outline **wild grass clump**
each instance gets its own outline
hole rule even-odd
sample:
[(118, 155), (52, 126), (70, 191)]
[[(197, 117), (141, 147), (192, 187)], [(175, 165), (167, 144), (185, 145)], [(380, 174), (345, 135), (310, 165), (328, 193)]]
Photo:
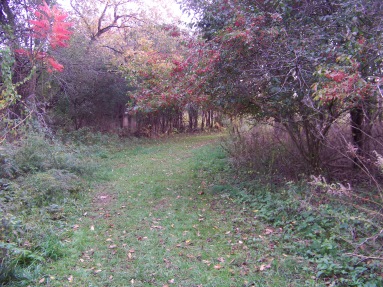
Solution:
[(62, 204), (66, 198), (74, 197), (84, 189), (84, 185), (78, 176), (66, 170), (61, 170), (51, 169), (47, 171), (31, 174), (24, 178), (20, 183), (19, 189), (22, 189), (20, 198), (24, 206), (36, 206), (40, 207), (49, 204)]
[(61, 131), (58, 135), (62, 142), (74, 144), (79, 145), (94, 146), (98, 145), (99, 146), (107, 146), (111, 144), (116, 144), (119, 140), (118, 135), (109, 133), (102, 133), (98, 131), (94, 131), (90, 128), (84, 128), (81, 129), (63, 133)]
[(40, 135), (31, 135), (31, 136), (18, 142), (14, 142), (3, 147), (0, 159), (1, 170), (0, 175), (3, 178), (16, 178), (28, 174), (39, 172), (44, 172), (51, 169), (64, 170), (80, 175), (85, 174), (91, 174), (95, 167), (92, 162), (87, 162), (83, 159), (84, 155), (84, 147), (75, 147), (72, 145), (65, 145), (61, 142), (57, 140), (49, 140)]
[(82, 192), (88, 188), (85, 178), (91, 176), (96, 167), (95, 161), (89, 159), (95, 149), (88, 149), (83, 145), (64, 144), (57, 140), (48, 139), (39, 134), (31, 134), (29, 137), (9, 144), (4, 144), (0, 150), (0, 243), (0, 285), (17, 281), (21, 284), (30, 280), (33, 276), (37, 276), (40, 265), (49, 260), (56, 260), (65, 254), (60, 235), (63, 231), (61, 227), (66, 219), (65, 210), (70, 207)]

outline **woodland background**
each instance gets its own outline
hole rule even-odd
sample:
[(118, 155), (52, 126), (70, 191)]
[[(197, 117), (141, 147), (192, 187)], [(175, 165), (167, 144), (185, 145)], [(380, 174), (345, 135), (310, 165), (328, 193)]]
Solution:
[[(178, 2), (187, 18), (178, 18), (172, 15), (173, 8), (164, 0), (157, 7), (131, 0), (71, 0), (63, 6), (54, 1), (24, 0), (2, 0), (0, 6), (0, 56), (1, 60), (0, 87), (0, 156), (2, 193), (6, 194), (11, 181), (44, 172), (51, 172), (64, 183), (75, 180), (63, 177), (81, 174), (80, 162), (72, 156), (57, 158), (54, 150), (78, 142), (90, 144), (106, 134), (122, 138), (142, 137), (159, 138), (176, 134), (223, 130), (229, 134), (222, 145), (231, 160), (231, 165), (246, 174), (246, 180), (258, 180), (272, 189), (292, 182), (296, 184), (304, 182), (313, 196), (321, 195), (318, 205), (336, 199), (370, 217), (369, 225), (376, 227), (362, 238), (354, 237), (358, 244), (381, 241), (383, 232), (381, 227), (383, 192), (382, 186), (383, 156), (382, 138), (383, 94), (383, 3), (379, 0), (324, 0), (312, 1), (290, 0), (213, 0), (184, 0)], [(381, 248), (370, 247), (354, 256), (367, 260), (381, 260)], [(48, 149), (52, 155), (48, 163), (38, 151)], [(2, 202), (5, 223), (9, 221), (7, 207)], [(61, 170), (71, 171), (69, 175)]]

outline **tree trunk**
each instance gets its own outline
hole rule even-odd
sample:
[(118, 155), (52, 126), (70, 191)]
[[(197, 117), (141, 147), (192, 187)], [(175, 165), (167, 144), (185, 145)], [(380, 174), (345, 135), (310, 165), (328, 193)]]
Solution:
[(350, 114), (352, 142), (356, 150), (355, 155), (353, 160), (354, 162), (354, 168), (356, 168), (360, 166), (360, 157), (363, 153), (363, 141), (364, 143), (363, 134), (363, 130), (362, 123), (363, 125), (364, 114), (362, 108), (354, 108), (350, 110)]
[(205, 123), (205, 113), (206, 112), (202, 111), (202, 115), (201, 126), (201, 131), (204, 131)]

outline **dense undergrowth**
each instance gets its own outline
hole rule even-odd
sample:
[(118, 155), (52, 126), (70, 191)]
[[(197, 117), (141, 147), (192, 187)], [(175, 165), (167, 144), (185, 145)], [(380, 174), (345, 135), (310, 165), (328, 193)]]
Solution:
[(88, 188), (93, 172), (97, 166), (97, 158), (105, 157), (106, 151), (105, 147), (112, 142), (117, 143), (115, 139), (97, 134), (92, 136), (89, 132), (80, 131), (55, 140), (49, 139), (40, 134), (32, 134), (27, 137), (11, 144), (3, 144), (0, 148), (0, 268), (0, 285), (13, 281), (26, 282), (37, 275), (40, 271), (42, 264), (66, 256), (62, 241), (67, 231), (64, 227), (68, 224), (68, 219), (77, 215), (76, 208), (76, 201)]
[[(223, 149), (217, 147), (214, 153), (208, 149), (203, 157), (209, 157), (210, 161), (200, 160), (202, 174), (209, 173), (212, 179), (210, 187), (211, 192), (219, 194), (223, 197), (231, 198), (246, 209), (248, 218), (255, 218), (269, 225), (266, 234), (269, 238), (269, 248), (278, 253), (280, 258), (291, 256), (295, 257), (305, 265), (304, 270), (311, 272), (314, 277), (327, 286), (383, 286), (383, 248), (382, 203), (379, 196), (379, 192), (372, 187), (365, 187), (361, 186), (350, 189), (341, 184), (327, 183), (325, 179), (320, 177), (311, 177), (311, 180), (293, 181), (281, 183), (280, 178), (281, 174), (275, 174), (275, 170), (267, 169), (262, 170), (246, 169), (228, 169), (226, 160), (217, 160), (227, 157)], [(263, 240), (262, 236), (253, 236), (254, 245)], [(234, 180), (227, 180), (233, 173), (236, 175)], [(226, 150), (228, 142), (223, 142)]]

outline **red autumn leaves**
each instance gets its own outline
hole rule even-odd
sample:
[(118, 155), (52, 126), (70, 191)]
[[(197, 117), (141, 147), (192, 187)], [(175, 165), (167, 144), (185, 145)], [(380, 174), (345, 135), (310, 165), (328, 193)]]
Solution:
[(70, 30), (72, 23), (66, 21), (68, 15), (55, 6), (51, 8), (45, 2), (39, 6), (37, 10), (33, 11), (35, 18), (34, 20), (29, 20), (29, 24), (31, 25), (31, 38), (41, 40), (41, 44), (35, 46), (34, 50), (31, 52), (24, 49), (19, 49), (14, 51), (20, 55), (28, 56), (32, 62), (39, 60), (46, 64), (49, 72), (57, 71), (62, 72), (64, 68), (56, 59), (47, 52), (44, 51), (46, 46), (53, 50), (59, 47), (64, 47), (68, 46), (68, 42), (72, 33)]

